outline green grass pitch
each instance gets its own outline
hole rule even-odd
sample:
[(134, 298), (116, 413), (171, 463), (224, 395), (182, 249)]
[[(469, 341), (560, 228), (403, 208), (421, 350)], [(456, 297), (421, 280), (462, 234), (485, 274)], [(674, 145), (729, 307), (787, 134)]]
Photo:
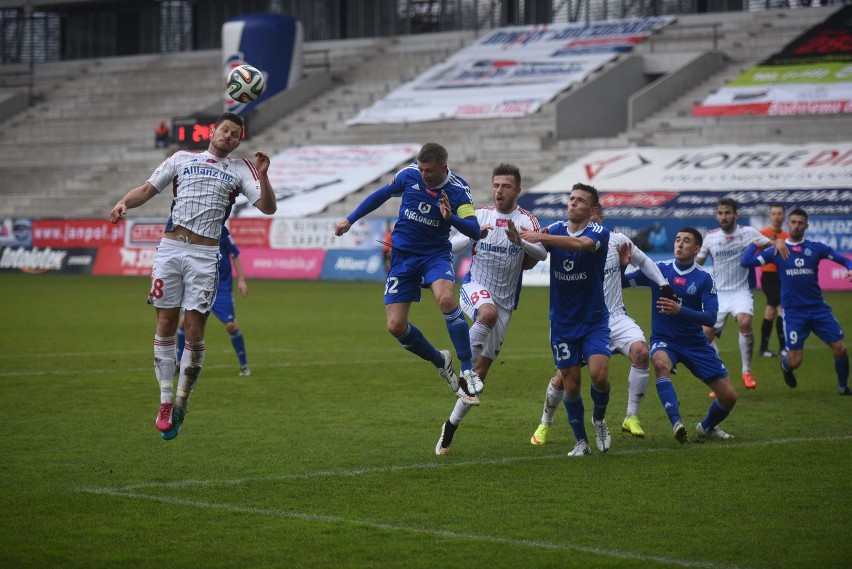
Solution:
[[(626, 405), (627, 359), (617, 355), (611, 361), (612, 396), (607, 418), (613, 433), (612, 451), (576, 460), (565, 456), (573, 445), (563, 409), (556, 414), (554, 443), (535, 448), (528, 442), (539, 421), (545, 388), (553, 367), (548, 341), (547, 290), (525, 289), (498, 362), (492, 367), (480, 408), (471, 411), (458, 431), (449, 457), (433, 455), (440, 427), (455, 400), (433, 367), (405, 351), (386, 333), (380, 283), (350, 283), (251, 281), (249, 299), (237, 299), (237, 319), (244, 333), (253, 376), (242, 379), (223, 325), (211, 318), (207, 328), (207, 358), (180, 437), (163, 442), (154, 424), (159, 398), (152, 367), (153, 308), (146, 306), (147, 279), (0, 274), (6, 324), (0, 343), (1, 567), (9, 567), (596, 567), (848, 567), (852, 561), (852, 398), (838, 396), (831, 351), (813, 336), (807, 342), (797, 390), (785, 387), (776, 360), (755, 359), (756, 391), (746, 391), (739, 380), (740, 358), (731, 321), (720, 342), (740, 400), (724, 426), (736, 439), (695, 443), (694, 428), (709, 406), (708, 390), (684, 369), (674, 380), (692, 440), (683, 447), (675, 442), (653, 386), (639, 413), (648, 438), (637, 440), (619, 432)], [(445, 325), (429, 295), (411, 311), (411, 319), (439, 349), (450, 347)], [(648, 333), (649, 293), (640, 289), (626, 294), (630, 312)], [(852, 294), (826, 295), (845, 330), (852, 330)], [(763, 294), (756, 291), (756, 331), (762, 318)], [(588, 377), (582, 388), (590, 421)]]

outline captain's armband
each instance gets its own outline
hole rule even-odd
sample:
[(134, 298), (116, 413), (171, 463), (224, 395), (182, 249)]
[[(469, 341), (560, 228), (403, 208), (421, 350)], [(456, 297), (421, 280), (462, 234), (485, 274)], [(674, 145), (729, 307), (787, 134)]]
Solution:
[(474, 207), (470, 204), (462, 204), (457, 211), (457, 215), (461, 218), (465, 218), (475, 216), (475, 212)]

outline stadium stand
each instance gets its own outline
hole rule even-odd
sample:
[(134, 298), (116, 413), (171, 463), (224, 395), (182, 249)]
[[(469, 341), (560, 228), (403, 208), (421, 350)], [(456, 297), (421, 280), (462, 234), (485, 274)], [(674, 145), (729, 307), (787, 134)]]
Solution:
[[(591, 150), (634, 145), (695, 146), (717, 143), (793, 142), (849, 139), (852, 119), (845, 117), (692, 117), (689, 110), (701, 99), (832, 13), (836, 6), (809, 9), (717, 13), (683, 16), (625, 58), (720, 52), (723, 56), (723, 67), (689, 89), (660, 94), (658, 109), (615, 136), (557, 139), (557, 114), (560, 101), (600, 79), (616, 62), (594, 74), (584, 84), (566, 92), (534, 114), (525, 118), (347, 126), (346, 119), (476, 39), (474, 32), (449, 32), (398, 37), (308, 42), (305, 50), (327, 54), (332, 87), (245, 142), (240, 150), (246, 153), (260, 148), (273, 154), (289, 147), (319, 144), (361, 144), (442, 142), (450, 151), (450, 165), (472, 185), (475, 203), (487, 202), (492, 167), (501, 160), (517, 163), (524, 175), (524, 187), (530, 187)], [(221, 54), (217, 49), (204, 51), (46, 63), (35, 65), (31, 88), (36, 104), (2, 122), (6, 135), (0, 142), (5, 159), (0, 169), (5, 182), (0, 193), (0, 216), (103, 216), (121, 195), (147, 178), (164, 153), (153, 145), (153, 127), (159, 119), (189, 114), (217, 104), (221, 91)], [(342, 216), (378, 185), (378, 180), (319, 214), (326, 216)], [(168, 214), (169, 199), (145, 206), (145, 217)], [(391, 202), (375, 213), (393, 217), (399, 204)]]

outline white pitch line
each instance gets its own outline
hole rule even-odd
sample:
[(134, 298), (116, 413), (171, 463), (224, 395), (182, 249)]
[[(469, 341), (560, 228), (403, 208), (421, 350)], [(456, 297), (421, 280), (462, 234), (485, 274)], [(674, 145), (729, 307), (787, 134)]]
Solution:
[(658, 556), (619, 550), (581, 546), (568, 543), (558, 543), (536, 540), (517, 539), (493, 535), (451, 531), (447, 530), (371, 521), (275, 509), (212, 503), (165, 496), (158, 496), (141, 493), (127, 492), (104, 488), (99, 491), (87, 491), (91, 493), (159, 502), (169, 504), (244, 514), (252, 514), (291, 519), (307, 522), (330, 523), (354, 525), (384, 531), (403, 532), (427, 535), (450, 540), (472, 540), (514, 546), (563, 551), (571, 551), (619, 559), (661, 563), (676, 566), (714, 569), (719, 568), (736, 569), (736, 566), (722, 565), (716, 563)]
[[(338, 478), (353, 477), (413, 470), (423, 470), (439, 468), (454, 468), (476, 466), (488, 466), (520, 462), (547, 460), (566, 458), (565, 453), (534, 456), (514, 456), (485, 460), (472, 460), (455, 462), (439, 459), (433, 462), (348, 469), (332, 469), (265, 477), (247, 477), (232, 479), (189, 480), (162, 482), (144, 482), (125, 485), (100, 487), (82, 487), (74, 490), (78, 492), (93, 493), (129, 492), (149, 488), (185, 488), (195, 486), (235, 486), (259, 482), (272, 482), (321, 478)], [(625, 456), (651, 453), (674, 452), (689, 452), (704, 449), (721, 450), (800, 443), (819, 442), (832, 442), (852, 440), (852, 435), (828, 437), (798, 437), (752, 441), (726, 442), (719, 441), (688, 445), (684, 447), (659, 447), (608, 451), (605, 456)], [(603, 455), (599, 453), (595, 455), (604, 459)]]
[[(402, 363), (409, 358), (392, 359), (384, 358), (382, 359), (353, 361), (355, 360), (342, 360), (283, 362), (267, 363), (263, 364), (262, 369), (305, 367), (332, 367), (358, 365), (375, 365), (393, 363)], [(0, 372), (0, 377), (19, 377), (48, 376), (53, 375), (57, 376), (80, 375), (80, 370), (63, 368), (61, 369), (34, 371), (8, 371)], [(94, 368), (85, 370), (85, 375), (102, 374), (116, 374), (116, 367), (109, 368)], [(135, 373), (154, 372), (153, 362), (151, 365), (143, 368), (122, 368), (120, 373)], [(235, 364), (205, 364), (203, 369), (233, 369)]]

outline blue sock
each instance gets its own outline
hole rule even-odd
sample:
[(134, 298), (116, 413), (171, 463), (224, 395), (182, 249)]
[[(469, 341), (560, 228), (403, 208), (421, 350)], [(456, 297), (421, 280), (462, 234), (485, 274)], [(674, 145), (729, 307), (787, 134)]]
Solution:
[(410, 323), (404, 333), (397, 338), (403, 348), (415, 354), (423, 359), (431, 362), (437, 367), (442, 367), (444, 363), (443, 357), (437, 349), (428, 342), (420, 330)]
[(177, 335), (177, 360), (176, 358), (178, 368), (179, 368), (185, 343), (185, 333), (183, 328), (178, 328)]
[(581, 396), (579, 394), (576, 398), (572, 398), (566, 395), (562, 400), (566, 410), (569, 424), (577, 441), (588, 441), (588, 437), (586, 433), (584, 422), (584, 404)]
[(841, 358), (835, 358), (835, 367), (838, 379), (838, 386), (841, 390), (847, 387), (850, 367), (848, 356)]
[(239, 329), (233, 334), (229, 335), (232, 344), (238, 357), (240, 366), (247, 366), (247, 359), (245, 347), (244, 338), (240, 330)]
[(444, 314), (449, 335), (455, 349), (462, 371), (468, 370), (473, 367), (471, 361), (472, 355), (468, 327), (461, 309), (462, 308), (458, 307), (450, 313)]
[(661, 402), (669, 418), (672, 425), (674, 426), (676, 422), (681, 421), (677, 396), (670, 378), (666, 377), (657, 378), (656, 385), (656, 389)]
[(605, 391), (599, 391), (592, 383), (590, 390), (592, 399), (594, 404), (593, 413), (593, 420), (600, 421), (604, 419), (610, 397), (610, 390), (609, 386)]
[(731, 410), (726, 408), (717, 401), (719, 400), (714, 400), (711, 404), (705, 417), (701, 422), (702, 428), (706, 431), (712, 430), (726, 418), (727, 418)]
[(786, 355), (782, 357), (781, 362), (781, 368), (785, 371), (793, 371), (788, 367), (787, 360), (787, 355)]

